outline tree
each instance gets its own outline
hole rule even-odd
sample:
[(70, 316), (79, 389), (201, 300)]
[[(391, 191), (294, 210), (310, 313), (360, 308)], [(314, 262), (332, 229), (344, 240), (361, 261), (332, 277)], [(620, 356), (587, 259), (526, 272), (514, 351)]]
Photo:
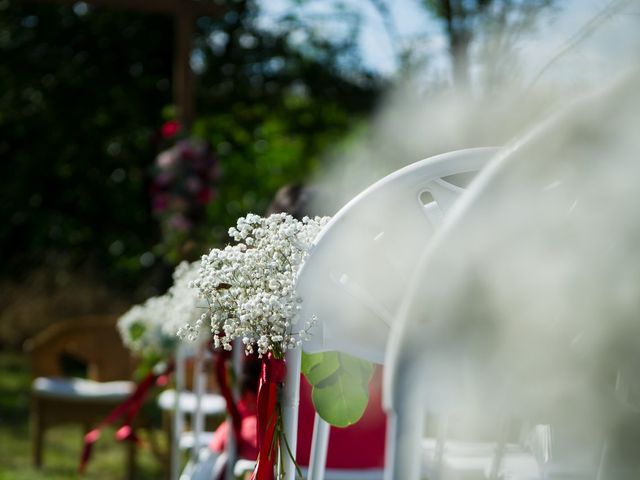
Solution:
[[(6, 259), (2, 266), (2, 276), (28, 273), (33, 268), (43, 265), (53, 269), (70, 270), (92, 264), (103, 276), (124, 287), (136, 284), (154, 261), (160, 233), (151, 211), (149, 195), (150, 170), (159, 147), (155, 139), (171, 96), (172, 23), (168, 17), (89, 7), (81, 3), (71, 7), (8, 1), (0, 2), (0, 99), (0, 156), (3, 160), (0, 184), (0, 243)], [(200, 17), (193, 59), (199, 77), (198, 98), (201, 118), (194, 131), (211, 143), (221, 162), (222, 175), (217, 200), (207, 209), (204, 243), (224, 240), (223, 232), (238, 216), (251, 211), (261, 212), (282, 182), (299, 181), (320, 161), (320, 151), (345, 134), (356, 120), (372, 108), (381, 89), (375, 77), (354, 67), (348, 74), (340, 65), (340, 57), (350, 46), (326, 43), (307, 30), (305, 44), (295, 47), (288, 33), (272, 34), (257, 27), (255, 1), (229, 2), (229, 10), (223, 18)]]
[(115, 263), (107, 274), (118, 271), (122, 274), (140, 269), (139, 257), (146, 251), (155, 234), (155, 227), (149, 214), (146, 171), (153, 152), (151, 141), (154, 127), (161, 122), (161, 106), (170, 102), (171, 41), (166, 32), (172, 29), (167, 18), (110, 11), (96, 11), (10, 1), (2, 3), (0, 17), (0, 116), (0, 156), (3, 160), (0, 191), (0, 210), (3, 221), (0, 227), (0, 242), (7, 259), (1, 267), (4, 274), (23, 274), (39, 264), (62, 268), (94, 261), (101, 265)]
[(485, 65), (489, 70), (487, 84), (498, 76), (497, 70), (502, 67), (500, 63), (514, 53), (514, 48), (519, 37), (531, 29), (540, 13), (553, 4), (553, 0), (424, 0), (426, 6), (444, 25), (452, 67), (454, 84), (465, 89), (470, 83), (471, 49), (473, 42), (482, 39), (490, 50), (489, 62)]

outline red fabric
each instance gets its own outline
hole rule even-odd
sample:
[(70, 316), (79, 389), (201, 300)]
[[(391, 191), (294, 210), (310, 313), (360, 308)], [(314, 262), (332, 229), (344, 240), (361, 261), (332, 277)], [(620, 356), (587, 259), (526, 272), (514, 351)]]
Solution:
[(164, 378), (172, 372), (174, 367), (173, 362), (169, 362), (164, 370), (161, 374), (157, 374), (150, 372), (136, 387), (133, 393), (117, 406), (92, 430), (85, 435), (84, 440), (84, 445), (78, 470), (80, 474), (84, 472), (91, 457), (93, 446), (100, 436), (101, 429), (113, 423), (120, 418), (125, 416), (125, 420), (123, 425), (116, 433), (116, 438), (118, 441), (129, 440), (138, 442), (138, 438), (131, 427), (131, 424), (139, 411), (149, 391), (158, 381), (162, 382)]
[(277, 457), (277, 450), (276, 445), (278, 440), (275, 436), (275, 430), (278, 419), (277, 415), (278, 387), (286, 378), (286, 365), (284, 360), (275, 359), (270, 352), (262, 361), (262, 372), (258, 389), (257, 408), (257, 440), (259, 448), (256, 466), (250, 480), (274, 480), (274, 468)]
[[(365, 413), (358, 423), (346, 428), (331, 427), (327, 464), (327, 468), (358, 469), (383, 468), (386, 432), (386, 417), (382, 408), (382, 394), (381, 390), (382, 368), (376, 368), (370, 387), (370, 401)], [(297, 463), (302, 466), (308, 466), (311, 447), (311, 442), (315, 412), (311, 398), (311, 387), (302, 375), (301, 384), (297, 456)], [(238, 453), (241, 458), (255, 460), (257, 456), (257, 446), (255, 400), (254, 395), (247, 395), (238, 403), (238, 409), (242, 418)], [(228, 423), (224, 422), (216, 431), (211, 447), (215, 451), (221, 452), (225, 449), (228, 427)]]
[[(327, 468), (354, 469), (384, 468), (386, 428), (386, 416), (382, 408), (382, 369), (377, 366), (369, 388), (370, 400), (362, 418), (355, 424), (345, 428), (331, 427), (327, 460)], [(311, 399), (311, 386), (302, 376), (298, 432), (297, 461), (300, 466), (308, 466), (311, 448), (311, 442), (315, 412)]]
[(235, 403), (228, 379), (226, 362), (231, 356), (229, 351), (222, 350), (216, 353), (215, 369), (216, 379), (220, 388), (222, 396), (224, 397), (229, 415), (231, 419), (235, 436), (239, 439), (241, 427), (242, 418)]
[[(257, 418), (256, 414), (257, 400), (255, 394), (248, 392), (243, 397), (237, 404), (237, 409), (241, 419), (237, 448), (239, 457), (247, 459), (256, 460), (258, 451), (257, 446)], [(215, 432), (210, 446), (213, 451), (222, 452), (225, 450), (228, 439), (229, 427), (229, 420), (227, 420), (219, 426)]]

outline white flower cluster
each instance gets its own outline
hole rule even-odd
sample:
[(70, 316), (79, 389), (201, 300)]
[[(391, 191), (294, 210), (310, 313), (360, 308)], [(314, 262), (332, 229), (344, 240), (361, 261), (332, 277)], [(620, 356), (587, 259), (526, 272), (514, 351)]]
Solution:
[(133, 352), (141, 357), (166, 358), (171, 355), (175, 346), (175, 337), (168, 335), (163, 326), (163, 322), (167, 317), (168, 308), (171, 298), (165, 295), (150, 298), (142, 304), (134, 306), (118, 320), (118, 329), (125, 345)]
[(306, 339), (313, 322), (308, 320), (303, 327), (296, 330), (297, 316), (301, 300), (297, 295), (294, 288), (297, 273), (307, 255), (316, 236), (329, 219), (328, 217), (304, 218), (301, 222), (286, 214), (274, 214), (267, 218), (251, 214), (237, 220), (237, 227), (229, 229), (229, 234), (238, 244), (221, 249), (214, 249), (202, 258), (199, 277), (191, 284), (209, 304), (208, 312), (200, 317), (196, 322), (185, 325), (178, 333), (183, 338), (194, 339), (204, 324), (209, 322), (215, 345), (231, 351), (233, 339), (241, 338), (247, 354), (257, 352), (260, 357), (270, 351), (280, 355), (299, 344), (300, 340)]
[(165, 316), (166, 320), (163, 327), (167, 334), (175, 337), (178, 330), (181, 326), (187, 323), (192, 323), (198, 320), (202, 314), (207, 311), (207, 302), (199, 297), (197, 291), (191, 288), (191, 284), (198, 278), (200, 262), (189, 263), (184, 261), (177, 266), (173, 274), (173, 284), (166, 295), (171, 298), (168, 303), (168, 310)]
[(118, 320), (118, 327), (123, 341), (128, 348), (142, 357), (166, 359), (173, 355), (177, 343), (176, 332), (180, 326), (187, 322), (193, 322), (200, 318), (201, 314), (206, 311), (207, 303), (197, 297), (197, 292), (189, 287), (190, 283), (198, 277), (198, 262), (191, 264), (183, 261), (176, 269), (173, 275), (174, 283), (165, 295), (150, 298), (141, 305), (135, 305)]

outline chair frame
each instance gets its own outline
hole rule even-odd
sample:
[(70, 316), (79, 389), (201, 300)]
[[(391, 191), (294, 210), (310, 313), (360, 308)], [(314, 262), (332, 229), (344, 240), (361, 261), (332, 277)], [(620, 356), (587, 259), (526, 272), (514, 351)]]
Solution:
[[(371, 196), (376, 196), (385, 191), (404, 186), (409, 190), (407, 196), (415, 196), (415, 201), (425, 215), (425, 221), (435, 228), (440, 226), (443, 216), (450, 209), (464, 189), (443, 182), (442, 177), (481, 170), (498, 151), (498, 148), (479, 148), (450, 152), (423, 160), (395, 172), (375, 183), (357, 196), (338, 212), (316, 240), (315, 244), (319, 245), (325, 237), (331, 239), (333, 226), (339, 226), (349, 215)], [(284, 431), (291, 451), (296, 452), (299, 397), (299, 382), (301, 355), (301, 348), (297, 348), (286, 353), (287, 373), (283, 395)], [(320, 480), (324, 479), (330, 427), (317, 413), (315, 417), (308, 479), (313, 480)], [(304, 345), (303, 349), (312, 353), (334, 349), (340, 350), (340, 346), (330, 349), (326, 343), (313, 340), (310, 345)], [(295, 480), (295, 470), (292, 459), (286, 458), (284, 464), (284, 479)], [(365, 352), (364, 357), (370, 360), (384, 359), (384, 352)], [(433, 193), (434, 201), (425, 206), (420, 197), (425, 192)], [(360, 351), (351, 351), (347, 353), (359, 356)], [(304, 275), (305, 265), (299, 274)]]
[[(60, 364), (61, 355), (67, 354), (85, 363), (87, 367), (87, 378), (96, 381), (130, 380), (133, 371), (134, 363), (128, 351), (123, 345), (115, 326), (117, 317), (109, 315), (103, 316), (95, 315), (75, 318), (55, 323), (25, 344), (25, 349), (31, 356), (32, 377), (55, 377), (60, 378), (65, 376)], [(31, 399), (31, 424), (33, 443), (33, 464), (39, 468), (43, 465), (43, 453), (45, 432), (48, 428), (62, 424), (79, 423), (87, 431), (104, 418), (121, 400), (102, 400), (55, 398), (39, 395), (34, 392)], [(126, 442), (127, 458), (127, 478), (134, 478), (136, 447), (135, 442)]]

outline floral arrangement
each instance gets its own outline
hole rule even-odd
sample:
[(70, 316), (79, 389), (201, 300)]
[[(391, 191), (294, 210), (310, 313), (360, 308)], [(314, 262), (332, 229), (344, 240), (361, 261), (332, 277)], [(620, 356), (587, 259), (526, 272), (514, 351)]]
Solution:
[(230, 351), (235, 339), (241, 339), (246, 354), (257, 354), (263, 361), (257, 402), (258, 458), (251, 480), (273, 480), (276, 458), (283, 459), (285, 450), (295, 463), (285, 436), (281, 403), (281, 387), (286, 375), (285, 352), (294, 348), (309, 335), (315, 319), (308, 319), (301, 328), (297, 317), (301, 301), (294, 288), (297, 274), (307, 256), (318, 233), (329, 219), (325, 217), (305, 218), (299, 221), (286, 214), (274, 214), (267, 218), (251, 214), (237, 220), (237, 225), (229, 230), (229, 235), (236, 243), (223, 249), (214, 249), (202, 257), (198, 277), (190, 284), (208, 304), (208, 309), (194, 322), (189, 322), (180, 329), (179, 336), (194, 340), (208, 323), (216, 347)]
[(164, 386), (174, 368), (173, 357), (178, 339), (175, 334), (179, 324), (192, 320), (200, 315), (199, 302), (194, 292), (188, 286), (198, 272), (198, 265), (182, 262), (173, 273), (174, 284), (165, 295), (150, 298), (142, 304), (134, 306), (118, 320), (117, 326), (124, 343), (141, 360), (138, 373), (143, 374), (134, 391), (92, 430), (85, 435), (84, 444), (79, 470), (83, 472), (91, 456), (93, 446), (99, 438), (102, 428), (119, 420), (124, 419), (122, 427), (116, 432), (116, 439), (138, 441), (132, 425), (146, 397), (155, 385)]
[(231, 351), (233, 339), (240, 338), (247, 354), (257, 353), (260, 358), (270, 352), (277, 358), (282, 358), (287, 350), (293, 348), (306, 338), (315, 319), (307, 319), (302, 328), (298, 328), (296, 315), (299, 310), (301, 300), (297, 295), (294, 287), (296, 275), (320, 229), (328, 222), (328, 217), (303, 218), (301, 222), (286, 214), (274, 214), (267, 218), (251, 214), (237, 220), (237, 226), (229, 230), (229, 236), (238, 243), (222, 249), (213, 249), (202, 259), (198, 277), (190, 284), (208, 304), (208, 310), (194, 323), (186, 323), (178, 333), (183, 338), (194, 339), (207, 322), (210, 327), (215, 346)]
[(117, 325), (124, 344), (135, 354), (141, 358), (158, 360), (168, 357), (175, 348), (174, 339), (163, 329), (163, 321), (165, 317), (169, 300), (168, 296), (159, 296), (150, 298), (140, 305), (135, 305), (119, 319)]
[(215, 199), (216, 193), (215, 189), (219, 174), (217, 157), (207, 143), (193, 138), (178, 140), (172, 147), (161, 152), (155, 160), (151, 190), (153, 213), (160, 222), (163, 236), (163, 245), (167, 255), (176, 259), (183, 258), (179, 251), (204, 217), (206, 206)]
[(166, 360), (173, 356), (178, 340), (175, 333), (179, 326), (186, 322), (190, 322), (200, 317), (201, 313), (206, 307), (189, 285), (198, 274), (198, 265), (181, 262), (173, 273), (174, 284), (165, 295), (150, 298), (142, 304), (134, 306), (118, 320), (118, 328), (124, 343), (133, 352), (151, 365), (157, 361)]
[(196, 290), (195, 292), (191, 287), (191, 283), (198, 278), (199, 272), (199, 262), (190, 263), (183, 260), (176, 268), (173, 274), (173, 284), (166, 294), (170, 299), (168, 303), (168, 308), (165, 316), (167, 320), (164, 325), (164, 330), (176, 340), (176, 332), (183, 324), (197, 321), (207, 309), (207, 302), (198, 297)]

